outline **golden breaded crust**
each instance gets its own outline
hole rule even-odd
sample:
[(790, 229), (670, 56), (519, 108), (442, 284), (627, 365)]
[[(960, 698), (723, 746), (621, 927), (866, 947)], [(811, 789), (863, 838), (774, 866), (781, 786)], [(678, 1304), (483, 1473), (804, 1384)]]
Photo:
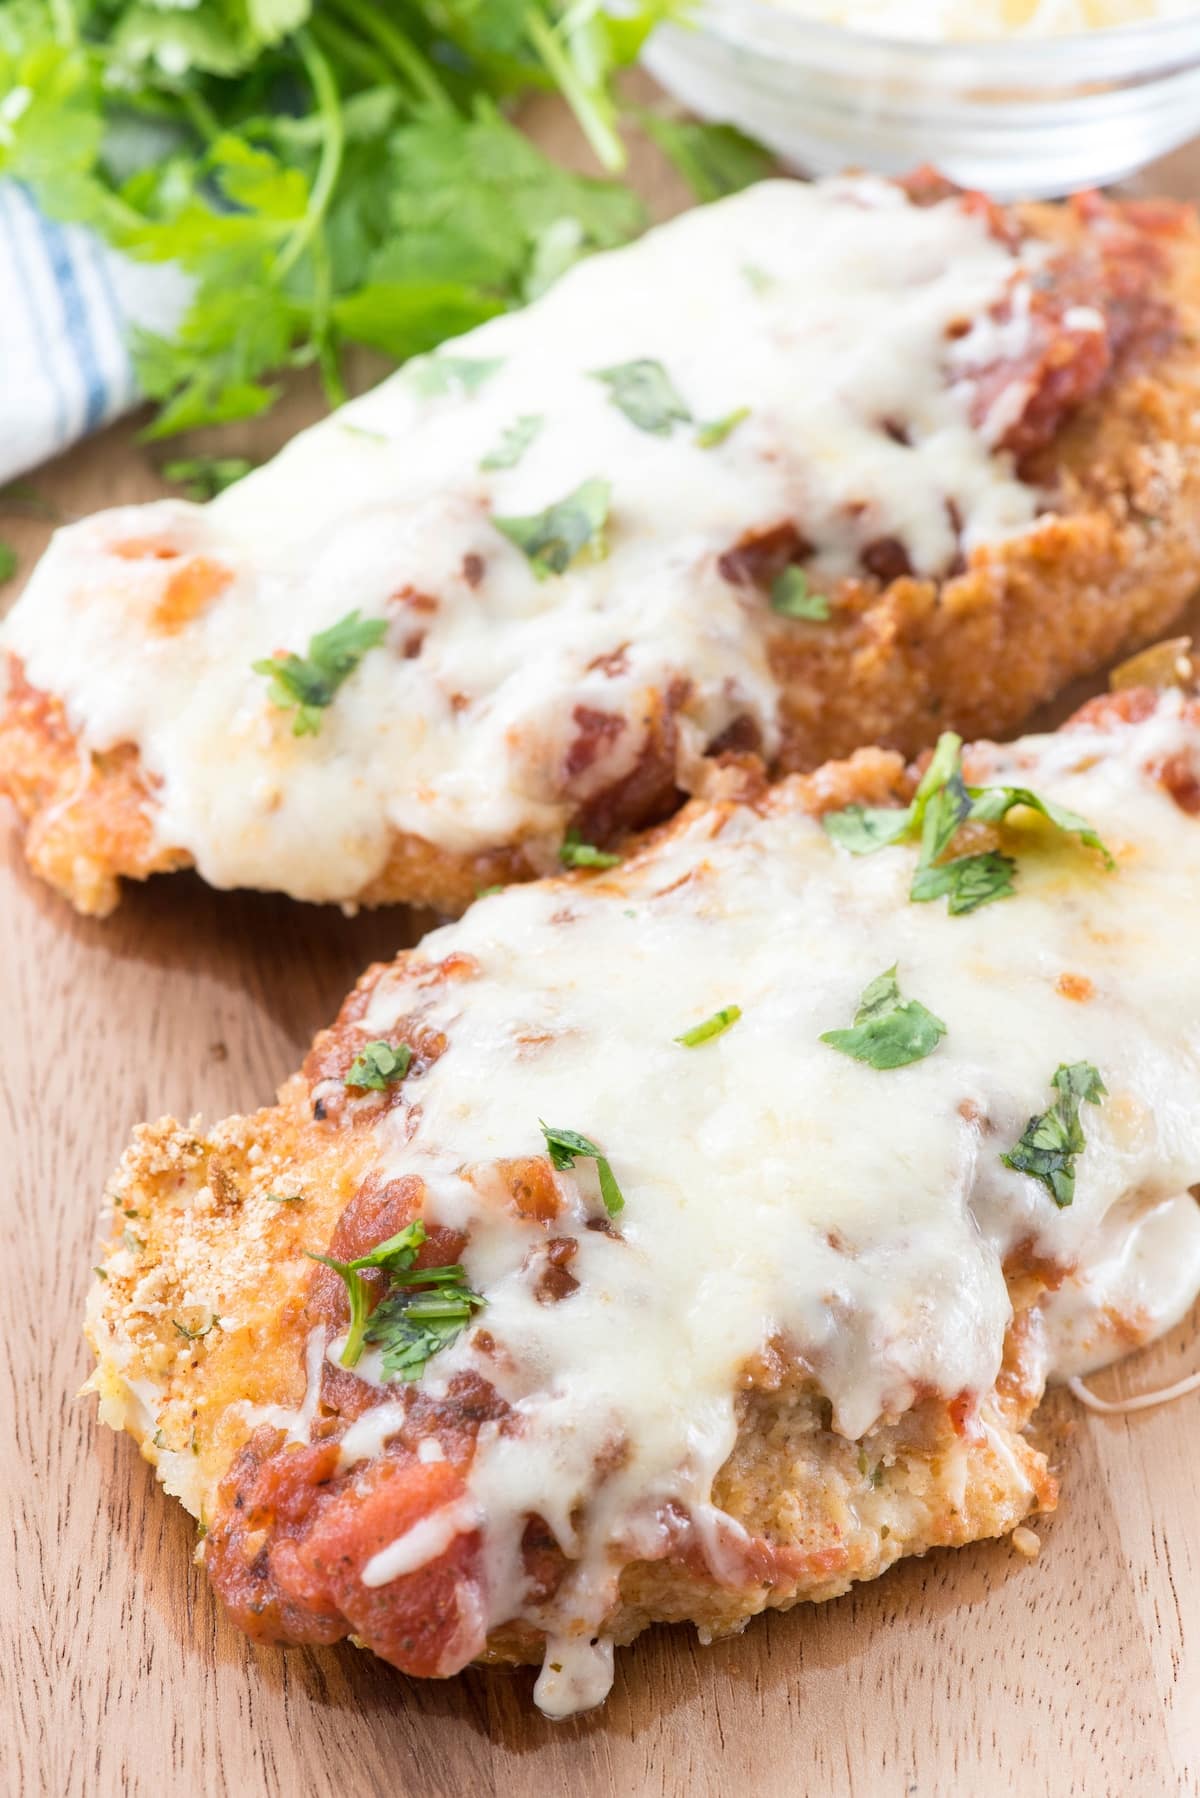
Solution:
[[(808, 769), (868, 742), (915, 755), (949, 725), (968, 737), (1003, 735), (1068, 682), (1164, 632), (1196, 590), (1200, 545), (1200, 236), (1194, 217), (1180, 209), (1127, 208), (1164, 268), (1161, 317), (1137, 334), (1101, 391), (1073, 413), (1048, 446), (1023, 452), (1022, 473), (1050, 496), (1055, 512), (1021, 537), (973, 552), (967, 568), (941, 582), (910, 577), (853, 580), (836, 587), (831, 620), (814, 624), (768, 617), (769, 660), (782, 694), (782, 747), (776, 772)], [(132, 745), (102, 755), (84, 753), (57, 698), (29, 687), (14, 664), (9, 709), (0, 726), (0, 783), (27, 822), (26, 851), (30, 866), (82, 911), (103, 916), (117, 902), (120, 881), (190, 864), (187, 851), (156, 839), (154, 785)], [(539, 873), (520, 843), (501, 844), (482, 854), (461, 854), (397, 830), (384, 868), (355, 898), (366, 906), (405, 901), (456, 912), (482, 887)], [(672, 808), (677, 753), (675, 711), (687, 695), (663, 694), (662, 708), (633, 777), (578, 818), (584, 840), (601, 842), (652, 822)], [(1039, 206), (1017, 209), (1021, 221), (1037, 235), (1067, 250), (1086, 236), (1087, 207)]]
[[(305, 1349), (337, 1283), (306, 1252), (361, 1253), (346, 1233), (347, 1219), (370, 1242), (394, 1231), (410, 1200), (397, 1182), (379, 1190), (370, 1169), (371, 1133), (337, 1094), (362, 1035), (360, 1025), (387, 966), (367, 972), (273, 1107), (202, 1131), (167, 1119), (138, 1131), (108, 1192), (114, 1227), (88, 1308), (87, 1334), (99, 1362), (92, 1379), (106, 1423), (129, 1430), (164, 1482), (209, 1532), (202, 1549), (222, 1595), (248, 1633), (260, 1640), (336, 1640), (345, 1627), (247, 1597), (243, 1566), (267, 1509), (262, 1475), (311, 1458), (322, 1479), (320, 1456), (377, 1395), (325, 1361), (317, 1404)], [(1041, 1397), (1044, 1365), (1027, 1340), (1030, 1310), (1056, 1271), (1019, 1256), (1008, 1272), (1014, 1315), (997, 1389), (983, 1400), (986, 1431), (966, 1427), (966, 1406), (929, 1395), (855, 1442), (833, 1432), (830, 1403), (780, 1343), (745, 1367), (736, 1441), (713, 1489), (713, 1503), (743, 1526), (755, 1546), (717, 1578), (698, 1551), (627, 1565), (605, 1633), (624, 1643), (653, 1621), (693, 1621), (705, 1640), (740, 1630), (758, 1611), (833, 1597), (908, 1555), (1006, 1533), (1033, 1509), (1053, 1509), (1058, 1489), (1045, 1458), (1021, 1433)], [(647, 836), (630, 862), (653, 857), (701, 811), (753, 807), (821, 813), (850, 803), (881, 804), (910, 795), (914, 780), (892, 752), (863, 751), (850, 760), (768, 789), (752, 764), (727, 764), (718, 795)], [(442, 1399), (421, 1400), (421, 1429), (468, 1444), (488, 1406), (484, 1394), (451, 1390)], [(535, 1220), (548, 1163), (540, 1159), (493, 1170), (519, 1213)], [(483, 1659), (502, 1662), (538, 1661), (545, 1637), (529, 1624), (509, 1624), (491, 1632)], [(461, 974), (454, 960), (426, 965), (418, 948), (395, 964), (451, 984)], [(555, 1542), (528, 1544), (529, 1566), (544, 1566), (548, 1586), (565, 1565)], [(445, 1039), (409, 1030), (418, 1060), (436, 1061)]]

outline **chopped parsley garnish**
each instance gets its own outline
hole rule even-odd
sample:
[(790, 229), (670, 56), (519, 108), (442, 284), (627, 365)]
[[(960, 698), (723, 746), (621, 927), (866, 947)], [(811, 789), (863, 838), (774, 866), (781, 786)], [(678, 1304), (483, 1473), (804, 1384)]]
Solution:
[(899, 992), (895, 964), (871, 982), (862, 993), (852, 1027), (824, 1032), (819, 1039), (843, 1053), (880, 1070), (894, 1069), (926, 1058), (946, 1033), (946, 1025), (916, 1000), (904, 999)]
[(672, 383), (662, 363), (654, 359), (640, 358), (627, 363), (593, 371), (594, 378), (608, 386), (610, 399), (636, 427), (647, 433), (665, 436), (670, 435), (676, 423), (691, 423), (692, 414)]
[(390, 1085), (403, 1079), (409, 1070), (413, 1057), (412, 1049), (405, 1043), (394, 1045), (382, 1040), (371, 1040), (360, 1050), (344, 1079), (345, 1087), (383, 1092)]
[(742, 1014), (740, 1006), (732, 1005), (719, 1009), (707, 1019), (682, 1033), (674, 1038), (675, 1042), (689, 1048), (698, 1046), (721, 1035), (740, 1019)]
[[(332, 1268), (345, 1282), (350, 1308), (350, 1323), (340, 1360), (347, 1369), (356, 1366), (368, 1341), (382, 1348), (383, 1376), (407, 1381), (419, 1377), (429, 1359), (454, 1340), (485, 1300), (466, 1286), (465, 1269), (458, 1264), (416, 1269), (413, 1264), (427, 1234), (419, 1218), (366, 1254), (347, 1262), (310, 1251), (310, 1258)], [(373, 1312), (369, 1311), (369, 1285), (362, 1274), (376, 1270), (385, 1273), (392, 1287)]]
[(544, 423), (544, 416), (540, 414), (521, 415), (504, 430), (497, 445), (482, 458), (479, 465), (482, 470), (499, 470), (511, 468), (518, 463), (539, 433)]
[(162, 470), (164, 480), (181, 486), (187, 499), (197, 502), (207, 502), (239, 481), (253, 469), (254, 464), (245, 457), (197, 456), (167, 463)]
[(695, 438), (696, 445), (704, 450), (715, 447), (724, 442), (731, 434), (750, 414), (750, 408), (745, 405), (730, 412), (722, 418), (704, 423), (698, 427)]
[(421, 397), (433, 397), (457, 391), (467, 395), (472, 394), (502, 366), (503, 358), (475, 359), (436, 355), (431, 355), (410, 363), (404, 376)]
[(618, 866), (623, 858), (618, 854), (601, 850), (594, 845), (583, 842), (577, 829), (573, 827), (568, 830), (559, 850), (559, 860), (565, 867), (603, 869)]
[(219, 1317), (214, 1313), (210, 1317), (210, 1321), (203, 1328), (191, 1329), (176, 1319), (172, 1319), (173, 1327), (178, 1335), (187, 1341), (192, 1342), (206, 1337), (214, 1327), (219, 1325), (220, 1321)]
[[(540, 150), (507, 116), (521, 96), (550, 89), (563, 97), (609, 177), (625, 165), (614, 73), (637, 57), (651, 29), (680, 10), (678, 0), (633, 0), (571, 8), (562, 0), (414, 0), (403, 6), (341, 0), (0, 0), (0, 162), (4, 175), (26, 183), (49, 215), (86, 224), (143, 261), (175, 264), (187, 277), (183, 314), (164, 335), (130, 332), (142, 390), (159, 404), (154, 436), (263, 414), (282, 394), (281, 373), (301, 364), (318, 372), (330, 405), (345, 399), (342, 364), (348, 344), (365, 344), (397, 361), (422, 353), (531, 298), (568, 265), (637, 236), (646, 222), (640, 200), (625, 182), (576, 174)], [(705, 199), (757, 177), (767, 158), (728, 127), (662, 120), (657, 137)]]
[(611, 489), (608, 480), (593, 477), (561, 500), (535, 515), (508, 517), (493, 516), (493, 523), (527, 557), (538, 580), (563, 573), (586, 549), (594, 559), (601, 559), (606, 552), (605, 527), (608, 517)]
[(0, 584), (7, 582), (16, 572), (18, 565), (18, 559), (15, 551), (7, 541), (0, 539)]
[(996, 851), (961, 856), (946, 864), (917, 867), (909, 896), (915, 901), (927, 901), (947, 895), (949, 914), (960, 915), (992, 901), (1012, 895), (1015, 891), (1013, 880), (1016, 864), (1012, 857)]
[(303, 1202), (303, 1194), (284, 1194), (273, 1192), (267, 1192), (264, 1196), (267, 1201), (282, 1204), (294, 1204)]
[(418, 1378), (431, 1358), (454, 1341), (471, 1320), (473, 1312), (485, 1303), (481, 1297), (466, 1287), (463, 1268), (458, 1267), (424, 1270), (431, 1283), (421, 1291), (401, 1286), (386, 1297), (369, 1317), (364, 1340), (381, 1348), (383, 1376), (388, 1380), (398, 1379), (407, 1382)]
[(1100, 853), (1109, 871), (1115, 868), (1115, 859), (1092, 826), (1082, 816), (1067, 808), (1043, 799), (1027, 788), (998, 786), (981, 789), (966, 789), (972, 796), (971, 820), (982, 822), (1001, 822), (1013, 808), (1022, 806), (1037, 812), (1063, 832), (1077, 835), (1084, 846)]
[(1051, 1108), (1030, 1118), (1018, 1143), (1001, 1157), (1004, 1164), (1015, 1171), (1028, 1174), (1045, 1185), (1059, 1209), (1072, 1205), (1075, 1187), (1074, 1160), (1086, 1145), (1080, 1115), (1080, 1102), (1098, 1105), (1108, 1092), (1097, 1069), (1089, 1063), (1060, 1064), (1051, 1082), (1058, 1095)]
[(505, 890), (505, 883), (495, 883), (493, 884), (476, 889), (475, 898), (477, 901), (497, 894)]
[(625, 1201), (608, 1159), (590, 1139), (573, 1130), (549, 1126), (539, 1119), (553, 1168), (561, 1172), (573, 1168), (577, 1158), (593, 1159), (596, 1165), (602, 1199), (609, 1216), (615, 1216), (623, 1209)]
[(1040, 797), (1028, 788), (1004, 786), (974, 787), (964, 784), (961, 766), (962, 739), (953, 732), (943, 733), (910, 805), (905, 808), (850, 806), (825, 815), (822, 822), (828, 836), (855, 855), (867, 854), (904, 840), (919, 842), (920, 851), (910, 890), (910, 899), (920, 902), (948, 896), (948, 912), (958, 916), (1014, 893), (1015, 858), (994, 849), (942, 860), (960, 827), (968, 823), (999, 824), (1015, 806), (1034, 810), (1061, 831), (1077, 835), (1084, 846), (1099, 852), (1110, 870), (1115, 860), (1091, 825), (1077, 813)]
[(388, 629), (385, 619), (361, 619), (356, 608), (331, 627), (311, 637), (306, 658), (290, 652), (252, 663), (253, 671), (269, 678), (271, 703), (282, 710), (294, 710), (293, 735), (319, 734), (322, 710), (330, 705), (343, 682), (353, 673), (367, 652), (382, 643)]
[(772, 583), (770, 606), (772, 611), (783, 616), (814, 621), (827, 621), (830, 615), (829, 601), (823, 594), (811, 592), (806, 573), (800, 568), (792, 566), (784, 570)]

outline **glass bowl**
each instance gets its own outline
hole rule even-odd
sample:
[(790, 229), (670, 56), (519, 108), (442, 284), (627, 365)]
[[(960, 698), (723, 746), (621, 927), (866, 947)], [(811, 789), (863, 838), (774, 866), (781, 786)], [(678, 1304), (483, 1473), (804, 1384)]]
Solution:
[(664, 26), (652, 38), (643, 59), (659, 82), (699, 115), (738, 123), (790, 163), (815, 174), (856, 166), (894, 174), (928, 161), (963, 185), (982, 187), (999, 198), (1044, 197), (1121, 179), (1200, 132), (1200, 16), (1053, 38), (948, 43), (890, 39), (803, 19), (763, 0), (702, 0), (693, 24)]

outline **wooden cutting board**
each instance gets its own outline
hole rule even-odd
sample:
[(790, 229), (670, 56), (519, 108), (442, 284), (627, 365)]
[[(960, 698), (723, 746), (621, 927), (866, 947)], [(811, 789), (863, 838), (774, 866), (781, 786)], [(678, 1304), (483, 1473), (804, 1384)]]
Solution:
[[(531, 1675), (473, 1672), (444, 1683), (414, 1683), (355, 1649), (253, 1651), (222, 1615), (192, 1560), (195, 1526), (158, 1488), (130, 1442), (97, 1427), (93, 1402), (74, 1397), (89, 1368), (79, 1330), (101, 1189), (135, 1123), (165, 1113), (214, 1117), (267, 1102), (365, 964), (415, 940), (430, 921), (399, 910), (355, 918), (259, 895), (215, 894), (185, 875), (132, 891), (110, 922), (83, 922), (26, 875), (8, 818), (0, 826), (0, 1215), (3, 1225), (0, 1332), (9, 1367), (0, 1422), (0, 1481), (10, 1525), (0, 1538), (0, 1789), (16, 1798), (41, 1794), (359, 1798), (559, 1798), (563, 1794), (669, 1794), (673, 1798), (1157, 1798), (1200, 1793), (1200, 1397), (1129, 1418), (1097, 1419), (1056, 1394), (1045, 1408), (1065, 1491), (1033, 1564), (1002, 1542), (931, 1554), (833, 1603), (757, 1620), (741, 1638), (703, 1650), (687, 1629), (655, 1631), (618, 1657), (615, 1691), (603, 1711), (555, 1726), (531, 1707)], [(35, 487), (64, 518), (164, 491), (131, 427), (117, 427), (37, 474)], [(1197, 1364), (1200, 1318), (1099, 1384), (1109, 1393), (1147, 1387)], [(270, 423), (225, 434), (226, 448), (259, 455), (318, 411), (313, 393), (299, 388)], [(19, 546), (26, 571), (50, 526), (3, 517), (0, 532)], [(639, 177), (660, 212), (680, 198), (660, 167), (644, 158)], [(1200, 190), (1200, 156), (1142, 185)], [(1200, 954), (1198, 940), (1162, 952)], [(552, 111), (541, 135), (563, 131)]]

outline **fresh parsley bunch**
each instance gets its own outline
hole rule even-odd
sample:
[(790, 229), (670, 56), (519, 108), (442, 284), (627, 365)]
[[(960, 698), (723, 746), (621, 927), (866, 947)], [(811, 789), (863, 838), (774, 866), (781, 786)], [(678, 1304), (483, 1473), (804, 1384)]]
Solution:
[[(532, 89), (559, 89), (606, 169), (622, 166), (612, 74), (635, 58), (650, 30), (688, 0), (630, 0), (618, 13), (597, 0), (90, 0), (4, 0), (0, 7), (0, 172), (23, 180), (50, 214), (89, 225), (134, 258), (179, 264), (195, 282), (191, 304), (174, 339), (141, 334), (134, 347), (143, 387), (160, 405), (152, 436), (255, 415), (272, 406), (282, 369), (316, 363), (331, 403), (342, 400), (341, 347), (364, 343), (400, 361), (535, 295), (581, 255), (628, 240), (645, 223), (639, 201), (619, 180), (582, 178), (549, 160), (504, 117), (507, 102)], [(746, 184), (765, 169), (762, 154), (729, 128), (644, 121), (705, 199)]]

